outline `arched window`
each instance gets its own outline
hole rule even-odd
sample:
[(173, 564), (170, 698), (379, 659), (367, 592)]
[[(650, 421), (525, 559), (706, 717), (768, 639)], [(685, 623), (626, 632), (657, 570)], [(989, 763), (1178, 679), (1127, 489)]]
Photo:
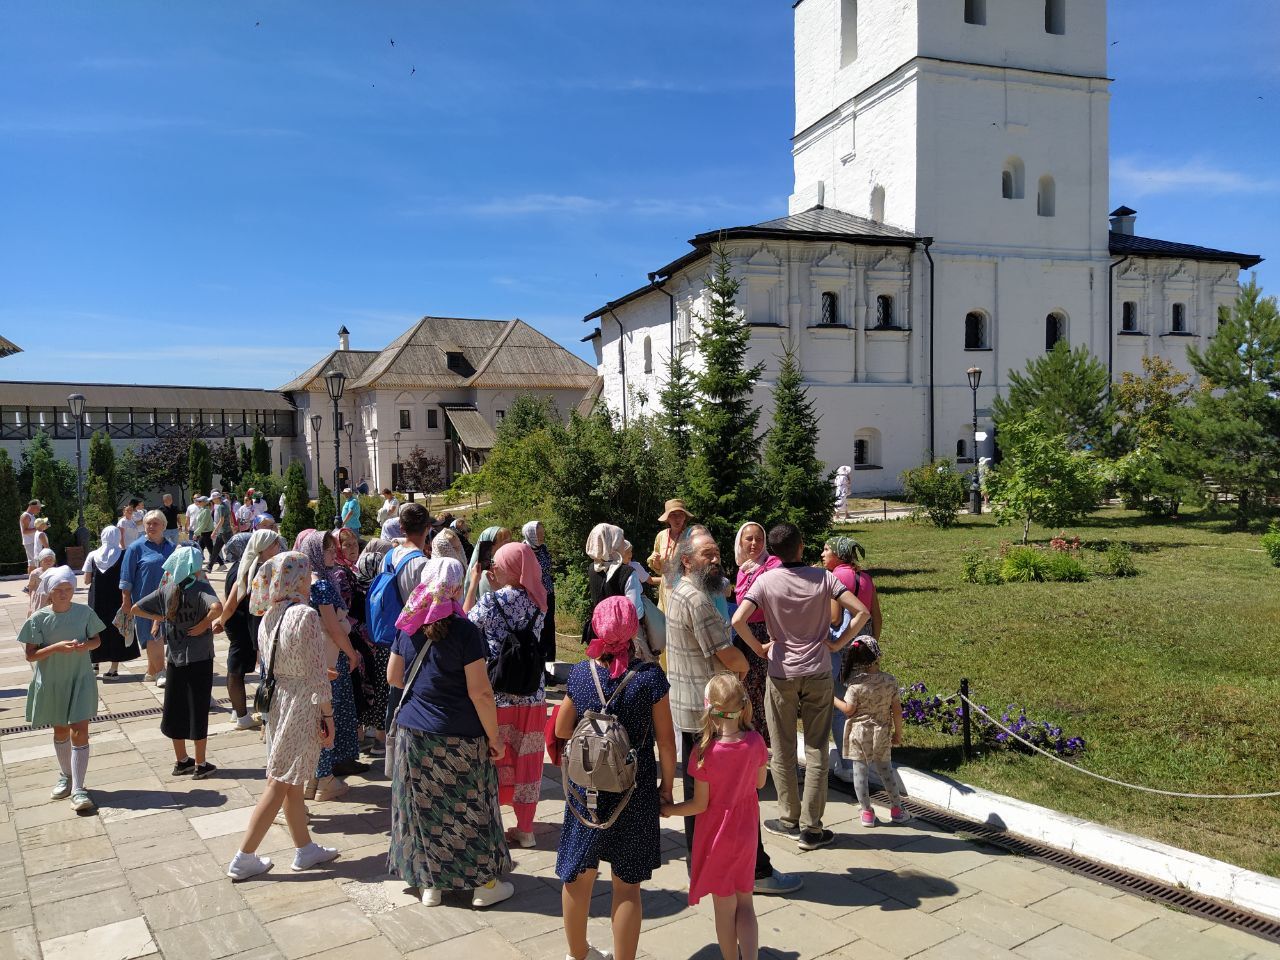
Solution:
[(653, 369), (652, 343), (650, 336), (645, 336), (643, 343), (644, 369), (645, 374), (653, 374)]
[(841, 9), (841, 67), (849, 66), (857, 57), (857, 27), (858, 5), (857, 0), (842, 0)]
[(838, 308), (838, 298), (836, 293), (828, 291), (821, 294), (821, 322), (824, 324), (837, 324), (839, 321)]
[(885, 213), (885, 188), (877, 184), (872, 190), (870, 202), (870, 219), (876, 222), (883, 222)]
[(896, 326), (894, 310), (894, 299), (891, 295), (882, 294), (876, 297), (877, 311), (877, 327), (892, 327)]
[(964, 20), (966, 24), (986, 25), (986, 0), (965, 0), (964, 5)]
[(965, 316), (965, 338), (964, 349), (969, 350), (981, 350), (989, 348), (987, 325), (987, 318), (982, 312), (972, 311)]
[(1122, 312), (1121, 331), (1127, 333), (1134, 333), (1138, 332), (1138, 306), (1137, 302), (1131, 301), (1125, 301), (1122, 305)]
[(1005, 161), (1001, 177), (1001, 190), (1003, 199), (1022, 199), (1025, 195), (1025, 167), (1021, 159), (1015, 156), (1011, 156)]
[(1066, 32), (1066, 21), (1065, 0), (1045, 0), (1045, 31), (1050, 34), (1063, 36)]
[(957, 461), (964, 462), (968, 460), (967, 453), (967, 441), (963, 439), (958, 439), (956, 445), (956, 457)]
[(1037, 203), (1037, 214), (1042, 217), (1055, 217), (1056, 203), (1056, 185), (1053, 177), (1046, 174), (1039, 179)]
[(1186, 333), (1186, 305), (1180, 302), (1172, 304), (1171, 315), (1171, 332), (1176, 333)]
[(1045, 328), (1045, 346), (1046, 352), (1051, 351), (1058, 342), (1064, 340), (1066, 336), (1066, 317), (1061, 313), (1056, 311), (1046, 315)]

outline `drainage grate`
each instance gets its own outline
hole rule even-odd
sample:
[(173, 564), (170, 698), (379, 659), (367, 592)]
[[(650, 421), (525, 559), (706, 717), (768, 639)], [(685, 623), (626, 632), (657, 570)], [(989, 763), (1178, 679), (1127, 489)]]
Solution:
[[(134, 719), (161, 715), (164, 707), (158, 706), (135, 710), (104, 714), (100, 714), (90, 720), (90, 723), (98, 723)], [(50, 729), (52, 725), (43, 725), (33, 726), (29, 724), (0, 728), (0, 737), (44, 729)], [(227, 697), (214, 701), (219, 706), (230, 706), (231, 702)]]
[[(1020, 837), (990, 825), (966, 819), (910, 799), (904, 799), (903, 804), (912, 815), (955, 833), (966, 835), (1025, 857), (1054, 865), (1136, 895), (1221, 924), (1232, 927), (1276, 943), (1280, 943), (1280, 921), (1247, 911), (1232, 904), (1206, 897), (1175, 886), (1141, 876)], [(833, 777), (830, 784), (843, 792), (851, 793), (851, 786)], [(888, 794), (881, 791), (874, 794), (876, 800), (888, 804)]]

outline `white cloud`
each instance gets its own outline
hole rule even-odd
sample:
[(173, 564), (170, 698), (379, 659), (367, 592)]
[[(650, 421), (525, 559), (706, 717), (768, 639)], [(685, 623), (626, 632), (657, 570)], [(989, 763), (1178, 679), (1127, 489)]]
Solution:
[(1145, 162), (1136, 157), (1119, 157), (1113, 163), (1111, 171), (1113, 193), (1136, 197), (1165, 193), (1193, 192), (1220, 194), (1272, 193), (1280, 189), (1280, 180), (1259, 178), (1247, 172), (1225, 168), (1200, 159), (1192, 159), (1178, 165)]

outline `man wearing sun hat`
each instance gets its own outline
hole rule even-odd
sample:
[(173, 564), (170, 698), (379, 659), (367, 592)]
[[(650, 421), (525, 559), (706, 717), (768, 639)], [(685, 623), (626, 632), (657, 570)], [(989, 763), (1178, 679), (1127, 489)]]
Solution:
[(657, 519), (668, 526), (657, 534), (652, 552), (647, 561), (648, 568), (660, 577), (659, 590), (659, 608), (665, 612), (668, 593), (675, 587), (680, 575), (674, 558), (679, 542), (689, 536), (690, 515), (683, 501), (679, 499), (666, 500), (664, 513)]

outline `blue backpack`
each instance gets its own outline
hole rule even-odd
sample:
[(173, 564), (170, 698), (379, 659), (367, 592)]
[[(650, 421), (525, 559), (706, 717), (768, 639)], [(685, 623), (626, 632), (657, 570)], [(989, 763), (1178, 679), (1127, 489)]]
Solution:
[(393, 569), (390, 554), (386, 556), (381, 570), (374, 579), (367, 594), (367, 626), (371, 641), (378, 646), (391, 647), (398, 633), (396, 621), (403, 609), (405, 600), (401, 596), (398, 584), (398, 576), (410, 560), (424, 556), (421, 551), (415, 550), (406, 555)]

